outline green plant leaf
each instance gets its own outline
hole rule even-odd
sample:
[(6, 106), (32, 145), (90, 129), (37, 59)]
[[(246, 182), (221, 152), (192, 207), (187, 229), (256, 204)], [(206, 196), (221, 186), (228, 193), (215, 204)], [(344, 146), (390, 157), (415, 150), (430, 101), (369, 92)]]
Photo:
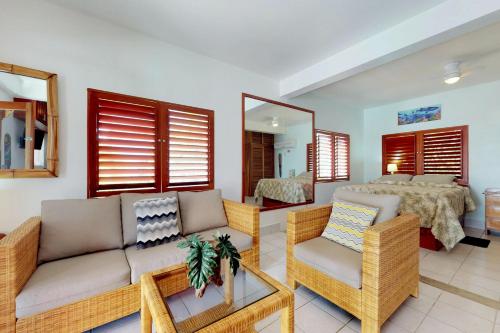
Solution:
[(208, 283), (209, 278), (214, 274), (214, 269), (217, 265), (215, 259), (217, 255), (216, 251), (210, 243), (205, 241), (202, 241), (198, 235), (192, 235), (178, 245), (181, 248), (190, 248), (186, 261), (187, 261), (188, 271), (188, 278), (191, 286), (195, 287), (196, 289), (200, 289), (204, 284)]
[(229, 239), (231, 235), (227, 234), (221, 234), (218, 232), (214, 237), (218, 242), (217, 247), (216, 247), (221, 259), (229, 259), (231, 270), (232, 268), (233, 275), (236, 275), (240, 264), (239, 261), (241, 257), (234, 245), (233, 245)]

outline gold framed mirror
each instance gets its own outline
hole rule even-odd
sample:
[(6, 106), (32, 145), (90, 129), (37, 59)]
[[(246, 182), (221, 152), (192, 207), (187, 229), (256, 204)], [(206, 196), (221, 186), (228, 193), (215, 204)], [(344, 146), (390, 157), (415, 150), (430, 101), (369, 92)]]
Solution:
[(0, 178), (42, 178), (58, 176), (58, 118), (57, 75), (52, 73), (0, 62)]

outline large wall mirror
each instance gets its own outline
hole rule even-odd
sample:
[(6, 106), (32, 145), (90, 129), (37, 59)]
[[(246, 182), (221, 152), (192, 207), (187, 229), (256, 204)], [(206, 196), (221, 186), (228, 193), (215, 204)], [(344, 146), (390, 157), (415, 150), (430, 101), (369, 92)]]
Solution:
[(57, 75), (55, 74), (0, 62), (0, 178), (20, 178), (57, 177), (58, 171), (57, 137), (58, 129), (57, 90)]
[(315, 161), (314, 122), (314, 112), (303, 108), (243, 93), (242, 98), (243, 126), (243, 192), (242, 199), (245, 203), (258, 206), (263, 210), (277, 209), (297, 205), (314, 203), (314, 175)]

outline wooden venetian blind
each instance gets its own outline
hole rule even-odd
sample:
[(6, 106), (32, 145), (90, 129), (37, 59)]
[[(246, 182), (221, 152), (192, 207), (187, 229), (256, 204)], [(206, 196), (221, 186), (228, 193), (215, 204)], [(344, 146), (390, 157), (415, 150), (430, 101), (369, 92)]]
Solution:
[(409, 134), (404, 134), (388, 135), (383, 137), (383, 174), (387, 174), (387, 164), (397, 164), (398, 168), (397, 173), (408, 174), (415, 174), (416, 170), (416, 136), (413, 132)]
[(334, 135), (334, 157), (335, 155), (334, 163), (334, 176), (335, 180), (350, 180), (350, 139), (349, 135), (336, 133)]
[(464, 167), (464, 143), (467, 136), (467, 129), (463, 127), (439, 130), (433, 131), (423, 132), (422, 137), (423, 147), (420, 153), (422, 154), (422, 165), (424, 174), (448, 174), (455, 175), (460, 180), (464, 179), (464, 172), (466, 171)]
[(316, 156), (316, 165), (317, 181), (335, 181), (350, 180), (350, 139), (349, 135), (345, 134), (321, 130), (316, 130), (316, 143), (317, 147)]
[(313, 170), (314, 161), (313, 150), (313, 146), (312, 144), (308, 144), (306, 145), (307, 157), (307, 164), (306, 168), (307, 172), (312, 172)]
[(158, 167), (159, 160), (158, 137), (158, 103), (150, 100), (102, 92), (92, 91), (89, 94), (88, 144), (89, 156), (88, 162), (89, 196), (94, 197), (129, 191), (158, 191), (160, 182)]
[(387, 174), (387, 164), (393, 163), (398, 165), (398, 173), (405, 173), (414, 175), (431, 174), (446, 174), (455, 175), (459, 184), (467, 185), (468, 181), (468, 126), (459, 126), (457, 127), (452, 127), (404, 133), (385, 135), (382, 138), (382, 156), (383, 158), (382, 169), (383, 174)]
[(178, 106), (167, 106), (168, 110), (168, 143), (167, 147), (168, 163), (168, 168), (165, 186), (168, 189), (180, 189), (188, 187), (191, 189), (200, 189), (213, 188), (214, 171), (213, 170), (214, 136), (213, 112), (208, 110), (176, 105)]

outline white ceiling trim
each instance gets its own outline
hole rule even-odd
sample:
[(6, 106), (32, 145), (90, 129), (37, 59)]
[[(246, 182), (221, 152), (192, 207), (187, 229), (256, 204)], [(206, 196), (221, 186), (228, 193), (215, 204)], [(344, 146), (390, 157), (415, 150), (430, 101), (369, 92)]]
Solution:
[(483, 27), (500, 19), (500, 0), (449, 0), (432, 8), (385, 31), (375, 35), (285, 79), (280, 81), (280, 93), (282, 97), (294, 97), (314, 90), (395, 60), (426, 48), (449, 40), (460, 35)]

